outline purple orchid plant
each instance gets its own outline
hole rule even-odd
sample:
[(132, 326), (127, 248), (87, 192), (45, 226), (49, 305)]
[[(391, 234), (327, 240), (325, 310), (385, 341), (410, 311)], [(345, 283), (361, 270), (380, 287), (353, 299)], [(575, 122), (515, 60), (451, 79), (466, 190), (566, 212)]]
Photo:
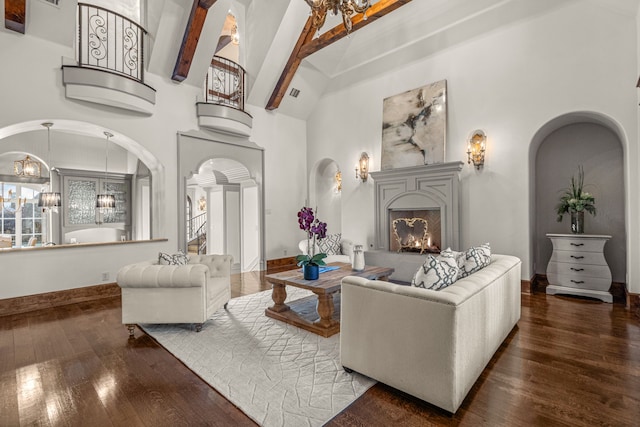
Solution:
[(328, 256), (324, 253), (315, 254), (316, 245), (316, 241), (326, 237), (327, 228), (327, 224), (320, 221), (315, 216), (312, 208), (307, 207), (303, 207), (297, 214), (300, 229), (306, 232), (307, 236), (307, 254), (298, 255), (295, 260), (298, 261), (298, 266), (310, 265), (314, 265), (318, 266), (327, 264), (323, 260)]

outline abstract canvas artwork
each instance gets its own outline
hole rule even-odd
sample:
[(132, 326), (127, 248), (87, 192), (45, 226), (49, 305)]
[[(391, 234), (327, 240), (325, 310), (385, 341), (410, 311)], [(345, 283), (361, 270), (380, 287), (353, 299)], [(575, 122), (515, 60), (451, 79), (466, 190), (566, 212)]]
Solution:
[(445, 154), (445, 142), (447, 110), (446, 105), (446, 79), (431, 84), (387, 98), (383, 101), (383, 124), (381, 170), (391, 169), (444, 162)]

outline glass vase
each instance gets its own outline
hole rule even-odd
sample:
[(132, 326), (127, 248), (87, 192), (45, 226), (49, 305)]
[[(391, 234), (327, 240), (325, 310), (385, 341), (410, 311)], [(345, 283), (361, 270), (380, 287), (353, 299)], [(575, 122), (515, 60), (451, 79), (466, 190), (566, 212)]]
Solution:
[(572, 233), (577, 234), (584, 234), (584, 211), (571, 211), (571, 229)]

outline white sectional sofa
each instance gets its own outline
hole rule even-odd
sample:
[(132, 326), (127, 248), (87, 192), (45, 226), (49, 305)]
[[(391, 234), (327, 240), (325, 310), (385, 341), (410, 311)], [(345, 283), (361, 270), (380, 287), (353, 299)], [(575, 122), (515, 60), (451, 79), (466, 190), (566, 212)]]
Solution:
[[(340, 254), (329, 255), (323, 260), (328, 264), (334, 262), (352, 263), (354, 243), (351, 240), (345, 239), (340, 240)], [(307, 240), (305, 239), (300, 241), (298, 246), (302, 254), (307, 254)], [(316, 248), (316, 254), (320, 250)]]
[(134, 324), (143, 323), (194, 323), (199, 332), (203, 323), (218, 309), (226, 306), (231, 297), (230, 288), (231, 255), (191, 255), (187, 265), (158, 265), (157, 260), (140, 262), (122, 267), (117, 274), (117, 282), (122, 292), (122, 322), (127, 325), (131, 336), (134, 332)]
[(431, 403), (450, 412), (455, 413), (491, 358), (521, 317), (521, 262), (517, 257), (493, 254), (489, 266), (439, 291), (368, 280), (350, 276), (342, 280), (340, 353), (341, 363), (347, 371), (353, 370)]

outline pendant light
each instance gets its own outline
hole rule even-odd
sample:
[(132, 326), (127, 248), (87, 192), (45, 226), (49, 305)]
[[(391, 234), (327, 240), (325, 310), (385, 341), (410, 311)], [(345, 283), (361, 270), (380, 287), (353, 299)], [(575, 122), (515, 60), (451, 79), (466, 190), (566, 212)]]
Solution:
[[(105, 189), (105, 193), (97, 194), (96, 199), (96, 208), (97, 208), (104, 212), (104, 211), (109, 210), (115, 208), (115, 196), (112, 194), (108, 194)], [(109, 132), (105, 131), (104, 133), (106, 137), (105, 150), (105, 180), (102, 185), (105, 186), (108, 173), (108, 152), (109, 138), (114, 136)]]
[[(41, 191), (38, 196), (38, 202), (37, 206), (41, 208), (46, 209), (57, 208), (61, 206), (61, 195), (59, 192), (47, 191)], [(46, 122), (41, 124), (42, 126), (47, 128), (47, 143), (48, 141), (47, 150), (48, 161), (49, 175), (49, 189), (51, 190), (53, 186), (53, 182), (52, 175), (53, 167), (51, 166), (50, 145), (50, 130), (54, 123)]]

